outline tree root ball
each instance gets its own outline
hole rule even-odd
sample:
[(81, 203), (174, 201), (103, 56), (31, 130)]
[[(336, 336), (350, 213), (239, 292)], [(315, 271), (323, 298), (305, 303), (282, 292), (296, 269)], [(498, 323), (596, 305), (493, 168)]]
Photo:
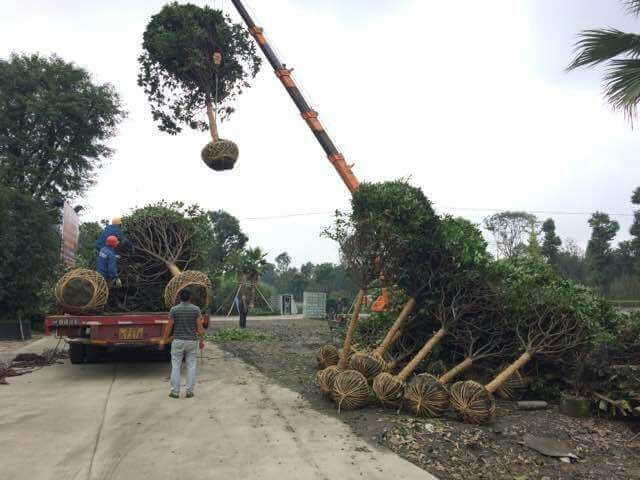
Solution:
[(418, 416), (429, 417), (439, 417), (443, 415), (450, 405), (449, 393), (443, 384), (440, 383), (433, 375), (423, 374), (415, 377), (405, 389), (404, 400), (404, 405), (408, 408), (410, 412)]
[(335, 378), (331, 396), (338, 406), (339, 413), (343, 409), (348, 410), (357, 409), (365, 406), (369, 399), (371, 392), (367, 379), (361, 373), (354, 370), (347, 370), (337, 374)]
[(67, 313), (80, 313), (92, 311), (99, 311), (103, 309), (108, 299), (109, 291), (106, 281), (100, 274), (92, 270), (79, 268), (70, 271), (60, 278), (55, 287), (55, 297), (60, 307)]
[(526, 381), (518, 369), (514, 374), (509, 377), (496, 391), (496, 395), (503, 399), (512, 401), (519, 400), (523, 392), (526, 388)]
[(384, 372), (387, 367), (387, 363), (380, 357), (372, 354), (358, 353), (352, 355), (349, 361), (350, 368), (359, 372), (366, 378), (369, 380), (374, 378), (381, 373)]
[(339, 352), (337, 348), (333, 345), (325, 345), (320, 348), (317, 352), (315, 357), (316, 367), (320, 370), (333, 365), (337, 365), (339, 358)]
[(188, 289), (191, 294), (191, 302), (204, 310), (208, 308), (212, 289), (212, 285), (207, 275), (201, 272), (193, 270), (187, 270), (172, 278), (165, 288), (164, 297), (166, 307), (170, 309), (179, 302), (178, 293), (184, 289)]
[(451, 405), (465, 422), (477, 424), (485, 424), (491, 422), (495, 414), (495, 402), (492, 394), (482, 385), (474, 381), (460, 381), (453, 384), (450, 389), (450, 395)]
[(231, 170), (239, 157), (239, 150), (236, 144), (229, 140), (220, 139), (216, 142), (209, 142), (203, 149), (201, 153), (201, 157), (204, 163), (210, 168), (216, 171)]
[(391, 374), (386, 372), (383, 372), (376, 376), (373, 382), (373, 390), (375, 393), (377, 398), (383, 406), (393, 406), (397, 407), (401, 404), (405, 390), (405, 383), (399, 380)]
[(315, 378), (316, 383), (322, 392), (327, 395), (331, 395), (336, 377), (340, 371), (336, 365), (332, 365), (325, 368), (317, 372)]

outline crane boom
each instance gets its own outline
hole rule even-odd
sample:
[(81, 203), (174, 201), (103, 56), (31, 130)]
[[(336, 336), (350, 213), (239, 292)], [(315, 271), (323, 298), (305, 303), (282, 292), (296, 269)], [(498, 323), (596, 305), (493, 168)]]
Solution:
[(318, 113), (310, 107), (291, 76), (291, 71), (282, 64), (266, 39), (262, 28), (256, 25), (244, 6), (241, 0), (231, 0), (240, 15), (254, 38), (293, 101), (334, 167), (351, 193), (358, 188), (359, 182), (346, 162), (344, 157), (338, 150), (318, 119)]

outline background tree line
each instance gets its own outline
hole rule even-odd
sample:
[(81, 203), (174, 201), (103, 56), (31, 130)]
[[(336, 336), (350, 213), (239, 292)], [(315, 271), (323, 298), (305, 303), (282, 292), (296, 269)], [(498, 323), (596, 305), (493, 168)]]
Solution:
[(594, 212), (588, 220), (591, 234), (586, 250), (582, 250), (572, 239), (563, 241), (558, 237), (554, 220), (549, 218), (542, 222), (534, 215), (526, 212), (507, 211), (492, 215), (484, 220), (484, 226), (493, 235), (496, 245), (498, 257), (510, 259), (526, 256), (543, 258), (559, 273), (565, 277), (596, 288), (610, 299), (623, 300), (640, 300), (640, 186), (631, 195), (631, 203), (635, 207), (633, 224), (630, 229), (631, 239), (619, 242), (616, 246), (613, 242), (621, 226), (606, 213)]

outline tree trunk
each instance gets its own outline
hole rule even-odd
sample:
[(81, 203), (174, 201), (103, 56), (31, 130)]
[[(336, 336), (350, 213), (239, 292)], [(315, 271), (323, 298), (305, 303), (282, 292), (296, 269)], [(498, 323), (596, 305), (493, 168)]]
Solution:
[(361, 308), (364, 298), (365, 293), (364, 289), (360, 289), (356, 297), (355, 306), (351, 321), (350, 321), (345, 339), (338, 366), (339, 370), (344, 370), (347, 365), (348, 352), (350, 351), (353, 334), (358, 321)]
[(403, 369), (397, 376), (397, 379), (404, 382), (408, 376), (415, 370), (420, 363), (440, 341), (444, 337), (445, 333), (444, 328), (441, 328), (430, 338), (416, 355)]
[(373, 353), (381, 357), (391, 345), (399, 329), (401, 328), (411, 312), (415, 308), (416, 302), (416, 298), (411, 297), (404, 306), (401, 312), (387, 333), (380, 346), (375, 349)]
[(216, 115), (213, 107), (211, 101), (207, 100), (206, 105), (207, 109), (207, 113), (209, 121), (210, 132), (212, 139), (215, 144), (219, 139), (216, 120)]
[(167, 267), (172, 275), (174, 277), (178, 276), (181, 272), (181, 271), (175, 264), (170, 262), (166, 262)]
[(525, 351), (519, 358), (496, 376), (490, 383), (485, 386), (486, 390), (492, 393), (494, 392), (505, 382), (519, 369), (524, 365), (532, 358), (532, 354), (527, 351)]
[(443, 375), (439, 377), (439, 381), (444, 384), (448, 383), (458, 376), (462, 372), (467, 369), (472, 365), (473, 361), (472, 357), (466, 357), (462, 362), (458, 364), (448, 371), (443, 374)]

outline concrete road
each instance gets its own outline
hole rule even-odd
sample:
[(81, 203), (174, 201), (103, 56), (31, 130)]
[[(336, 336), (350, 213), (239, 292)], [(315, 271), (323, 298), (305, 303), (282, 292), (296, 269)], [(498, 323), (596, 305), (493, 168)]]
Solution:
[[(298, 394), (275, 384), (239, 359), (210, 344), (205, 348), (205, 360), (200, 361), (195, 399), (168, 399), (169, 364), (163, 362), (109, 363), (79, 366), (68, 363), (47, 367), (25, 376), (9, 378), (10, 385), (0, 387), (0, 478), (16, 480), (96, 480), (187, 479), (192, 480), (275, 479), (279, 480), (300, 479), (414, 479), (427, 480), (433, 477), (389, 451), (376, 448), (360, 439), (342, 422), (312, 410)], [(27, 350), (36, 352), (50, 346), (51, 339), (45, 339), (29, 346)]]

